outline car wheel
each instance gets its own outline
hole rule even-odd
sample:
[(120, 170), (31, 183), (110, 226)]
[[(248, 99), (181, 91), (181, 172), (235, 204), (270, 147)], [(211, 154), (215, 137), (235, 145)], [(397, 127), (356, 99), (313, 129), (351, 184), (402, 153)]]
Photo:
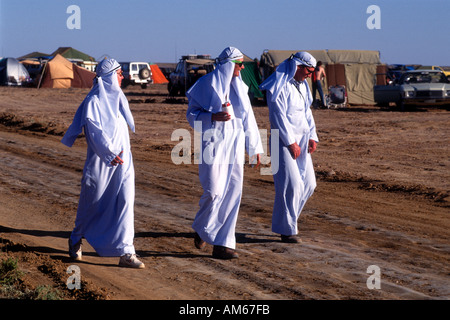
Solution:
[(169, 81), (168, 88), (169, 94), (170, 96), (174, 96), (178, 95), (178, 87), (170, 82)]
[(401, 110), (399, 111), (403, 111), (401, 112), (405, 111), (405, 107), (404, 100), (402, 99), (399, 100), (401, 101), (396, 102), (397, 107)]
[(389, 107), (389, 103), (388, 102), (384, 102), (382, 103), (379, 102), (375, 104), (381, 108), (387, 108)]

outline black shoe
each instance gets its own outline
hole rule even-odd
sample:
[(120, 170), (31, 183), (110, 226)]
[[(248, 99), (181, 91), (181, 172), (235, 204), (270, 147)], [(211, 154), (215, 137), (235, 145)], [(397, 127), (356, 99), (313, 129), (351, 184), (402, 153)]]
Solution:
[(290, 236), (285, 235), (281, 235), (281, 241), (285, 243), (300, 243), (300, 239), (295, 235), (288, 235)]
[(212, 256), (214, 257), (212, 258), (223, 259), (231, 259), (238, 258), (238, 255), (234, 249), (232, 249), (222, 246), (214, 246)]
[(202, 240), (198, 234), (199, 233), (195, 233), (194, 238), (194, 244), (196, 248), (201, 250), (206, 246), (206, 242), (203, 240)]
[(69, 254), (70, 258), (77, 261), (81, 261), (82, 259), (82, 250), (81, 248), (82, 244), (82, 240), (80, 239), (77, 244), (73, 244), (70, 238), (70, 236), (68, 241), (69, 247)]

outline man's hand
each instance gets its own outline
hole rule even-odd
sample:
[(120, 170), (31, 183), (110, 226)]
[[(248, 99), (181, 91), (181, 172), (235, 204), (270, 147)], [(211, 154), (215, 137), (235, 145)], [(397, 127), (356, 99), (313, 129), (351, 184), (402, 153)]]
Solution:
[(114, 166), (119, 165), (121, 165), (125, 162), (119, 157), (123, 154), (123, 151), (122, 151), (111, 161), (111, 165)]
[(298, 158), (299, 157), (301, 153), (301, 149), (299, 145), (295, 142), (294, 143), (288, 146), (287, 147), (292, 156), (294, 160)]
[(219, 113), (212, 114), (212, 116), (211, 120), (214, 121), (229, 121), (231, 119), (231, 115), (225, 112), (217, 112)]
[(252, 167), (255, 166), (256, 170), (258, 168), (261, 163), (261, 156), (260, 154), (256, 154), (256, 166), (255, 164), (254, 166), (255, 156), (254, 154), (250, 159), (250, 164)]
[(312, 154), (316, 149), (317, 148), (317, 144), (316, 141), (315, 141), (311, 139), (309, 141), (308, 148), (308, 152)]

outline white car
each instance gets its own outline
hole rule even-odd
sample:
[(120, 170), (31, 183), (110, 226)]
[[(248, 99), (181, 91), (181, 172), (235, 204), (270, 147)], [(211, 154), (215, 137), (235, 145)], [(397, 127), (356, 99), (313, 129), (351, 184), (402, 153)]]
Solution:
[(150, 65), (145, 62), (120, 62), (122, 69), (124, 78), (122, 81), (122, 87), (124, 88), (129, 85), (141, 85), (141, 87), (145, 89), (147, 85), (153, 83), (152, 75)]
[(403, 110), (409, 105), (427, 106), (446, 105), (450, 105), (450, 83), (443, 72), (434, 70), (413, 70), (405, 72), (399, 80), (389, 85), (379, 86), (374, 86), (374, 99), (378, 104), (383, 105), (393, 102)]

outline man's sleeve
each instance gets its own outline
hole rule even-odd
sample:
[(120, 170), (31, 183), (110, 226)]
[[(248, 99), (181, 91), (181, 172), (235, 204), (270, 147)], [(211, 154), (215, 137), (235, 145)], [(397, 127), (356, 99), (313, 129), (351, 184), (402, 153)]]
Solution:
[(191, 127), (195, 129), (199, 128), (198, 124), (196, 127), (195, 122), (200, 122), (201, 124), (201, 128), (203, 132), (211, 128), (212, 126), (212, 119), (211, 121), (212, 113), (207, 111), (206, 111), (201, 107), (196, 104), (195, 100), (190, 100), (189, 103), (186, 115), (186, 117)]
[(94, 151), (105, 163), (110, 164), (112, 160), (121, 152), (119, 151), (115, 153), (111, 150), (112, 144), (109, 138), (105, 135), (96, 122), (88, 118), (85, 125), (85, 130), (86, 138), (90, 146)]
[(249, 156), (251, 157), (257, 154), (263, 154), (264, 152), (260, 135), (257, 123), (252, 109), (250, 106), (247, 116), (244, 120), (244, 127), (246, 139), (246, 148)]
[(271, 96), (270, 92), (267, 92), (267, 99), (269, 106), (269, 115), (273, 128), (279, 130), (279, 135), (284, 145), (287, 146), (292, 144), (296, 142), (295, 137), (286, 115), (288, 107), (286, 94), (283, 90), (275, 101), (271, 101)]
[(319, 140), (316, 131), (316, 127), (314, 118), (312, 113), (311, 106), (313, 99), (311, 92), (308, 87), (307, 87), (309, 106), (306, 107), (305, 115), (310, 131), (310, 139), (315, 140), (313, 141), (319, 142)]
[(310, 139), (315, 140), (313, 141), (319, 142), (319, 140), (316, 131), (316, 127), (313, 115), (310, 107), (308, 107), (306, 113), (306, 117), (310, 130)]

